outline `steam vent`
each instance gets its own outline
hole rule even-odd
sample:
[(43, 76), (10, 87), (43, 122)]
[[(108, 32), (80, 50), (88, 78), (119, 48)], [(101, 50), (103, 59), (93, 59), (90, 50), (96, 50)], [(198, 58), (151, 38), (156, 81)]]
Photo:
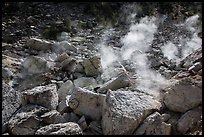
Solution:
[(2, 131), (2, 135), (202, 135), (202, 2), (60, 2), (2, 2), (2, 9)]

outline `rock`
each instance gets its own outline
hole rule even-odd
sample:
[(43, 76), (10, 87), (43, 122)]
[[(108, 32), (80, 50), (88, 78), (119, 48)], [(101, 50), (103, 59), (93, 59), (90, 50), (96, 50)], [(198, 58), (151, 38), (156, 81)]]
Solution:
[(97, 82), (94, 78), (90, 77), (81, 77), (79, 78), (74, 80), (74, 83), (75, 87), (79, 87), (84, 88), (91, 90), (95, 88), (97, 86)]
[(49, 124), (50, 124), (65, 123), (66, 121), (62, 115), (57, 111), (56, 110), (52, 110), (42, 115), (41, 118), (42, 118), (44, 123)]
[(69, 59), (65, 59), (64, 61), (60, 63), (60, 67), (61, 67), (63, 71), (70, 72), (70, 73), (75, 71), (77, 65), (77, 61), (76, 60), (72, 58), (67, 58)]
[(70, 37), (68, 33), (66, 32), (61, 32), (61, 34), (57, 36), (57, 40), (61, 42), (62, 41), (66, 41), (70, 39)]
[(96, 76), (100, 74), (101, 72), (101, 65), (100, 58), (96, 56), (93, 57), (88, 59), (85, 59), (82, 63), (83, 66), (86, 74), (88, 76)]
[(67, 123), (51, 124), (43, 127), (37, 130), (35, 134), (36, 135), (83, 135), (83, 133), (81, 129), (78, 124), (77, 124), (73, 122), (69, 122)]
[(56, 59), (55, 62), (61, 62), (68, 58), (70, 58), (70, 57), (65, 51), (64, 53), (59, 55)]
[(81, 129), (84, 130), (88, 128), (86, 127), (88, 127), (84, 116), (82, 116), (77, 123), (78, 123)]
[(69, 99), (71, 96), (72, 95), (67, 95), (65, 100), (63, 100), (58, 104), (57, 111), (58, 111), (62, 114), (66, 112), (70, 112), (71, 110), (71, 109), (68, 104)]
[(31, 49), (37, 50), (41, 50), (46, 51), (51, 49), (53, 44), (54, 43), (49, 42), (45, 40), (35, 38), (31, 38), (26, 42), (26, 46), (30, 48)]
[(24, 90), (26, 91), (22, 92), (22, 104), (24, 105), (29, 103), (38, 104), (36, 105), (41, 105), (48, 108), (49, 109), (53, 110), (54, 108), (55, 110), (58, 104), (58, 97), (56, 86), (55, 84), (48, 84), (50, 85), (43, 86), (39, 86), (29, 90)]
[(27, 57), (24, 61), (22, 65), (23, 65), (23, 66), (28, 72), (29, 73), (35, 74), (40, 73), (47, 72), (49, 69), (49, 65), (48, 67), (47, 61), (40, 57), (34, 56), (29, 56), (31, 57)]
[(18, 86), (16, 88), (17, 90), (22, 91), (28, 89), (30, 89), (43, 84), (44, 85), (49, 82), (51, 77), (50, 77), (49, 73), (39, 73), (41, 74), (37, 74), (29, 76), (28, 76), (24, 79), (20, 80)]
[(164, 122), (163, 121), (162, 116), (157, 112), (154, 113), (147, 117), (135, 132), (134, 134), (137, 135), (170, 135), (171, 131), (171, 125)]
[(126, 91), (116, 90), (118, 91), (109, 91), (107, 92), (105, 101), (103, 106), (102, 117), (102, 125), (103, 133), (106, 135), (131, 135), (135, 131), (145, 118), (155, 110), (159, 110), (161, 106), (161, 104), (150, 96), (145, 94), (136, 92)]
[(103, 85), (97, 90), (97, 92), (102, 93), (106, 93), (109, 89), (112, 90), (117, 90), (117, 89), (126, 87), (130, 85), (131, 83), (131, 81), (129, 77), (126, 73), (124, 73), (120, 74), (117, 78), (114, 78)]
[(93, 121), (89, 124), (88, 128), (93, 132), (96, 134), (102, 135), (103, 134), (101, 124), (97, 121)]
[(201, 62), (195, 62), (197, 63), (193, 64), (193, 66), (191, 66), (188, 70), (189, 72), (194, 74), (198, 72), (200, 72), (198, 71), (202, 69), (202, 65)]
[(61, 85), (61, 86), (57, 91), (59, 99), (59, 101), (65, 100), (67, 95), (71, 95), (72, 91), (73, 91), (74, 85), (71, 80), (67, 80), (66, 82)]
[(40, 115), (41, 115), (48, 111), (49, 110), (41, 106), (29, 104), (25, 106), (23, 106), (17, 111), (15, 113), (11, 118), (8, 123), (8, 128), (9, 132), (13, 135), (34, 135), (35, 131), (40, 128), (41, 120)]
[(70, 41), (75, 42), (82, 42), (86, 40), (85, 38), (79, 37), (75, 37)]
[(21, 96), (19, 92), (15, 90), (10, 86), (7, 84), (3, 82), (2, 85), (2, 133), (5, 132), (7, 124), (7, 123), (9, 119), (16, 110), (20, 107), (21, 103)]
[(87, 118), (89, 119), (90, 118), (93, 120), (97, 120), (101, 119), (102, 113), (102, 108), (105, 97), (105, 95), (95, 93), (85, 89), (78, 87), (74, 89), (73, 93), (72, 93), (68, 103), (69, 105), (73, 110), (76, 114), (83, 115)]
[(162, 116), (162, 121), (166, 122), (167, 121), (168, 121), (171, 116), (170, 114), (164, 113), (160, 116)]
[(61, 54), (64, 52), (69, 51), (77, 52), (77, 48), (67, 41), (62, 41), (60, 42), (55, 42), (52, 47), (52, 51), (56, 53)]
[(200, 48), (198, 49), (189, 55), (184, 59), (180, 62), (179, 66), (184, 66), (182, 67), (187, 68), (191, 67), (194, 63), (202, 60), (202, 48)]
[(5, 78), (9, 78), (13, 76), (14, 75), (12, 71), (8, 68), (3, 68), (2, 66), (2, 77)]
[(180, 117), (179, 121), (178, 119), (177, 129), (181, 134), (185, 134), (186, 132), (190, 132), (194, 129), (200, 127), (202, 127), (202, 109), (203, 108), (199, 107), (188, 111)]
[[(169, 110), (171, 110), (175, 112), (184, 112), (197, 106), (202, 103), (202, 87), (200, 87), (198, 83), (191, 78), (183, 78), (181, 79), (165, 89), (166, 93), (164, 95), (164, 102), (166, 106)], [(199, 82), (201, 84), (202, 82), (203, 81)]]

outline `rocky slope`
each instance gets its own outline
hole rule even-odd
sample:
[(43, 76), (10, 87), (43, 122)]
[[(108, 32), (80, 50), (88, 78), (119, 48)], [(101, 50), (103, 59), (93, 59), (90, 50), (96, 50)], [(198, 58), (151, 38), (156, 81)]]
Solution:
[(33, 2), (29, 3), (23, 2), (15, 2), (11, 3), (3, 3), (2, 11), (2, 135), (113, 135), (117, 134), (126, 135), (202, 135), (202, 22), (201, 3), (185, 3), (179, 2), (165, 3), (127, 3), (123, 2), (113, 3), (100, 2), (96, 3), (73, 3)]

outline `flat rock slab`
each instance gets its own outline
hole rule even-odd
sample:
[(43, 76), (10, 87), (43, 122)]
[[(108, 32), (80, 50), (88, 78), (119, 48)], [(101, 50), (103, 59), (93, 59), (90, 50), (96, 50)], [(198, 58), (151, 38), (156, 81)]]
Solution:
[(81, 135), (83, 134), (82, 130), (77, 123), (71, 122), (69, 122), (67, 123), (51, 124), (47, 126), (41, 128), (36, 131), (35, 135)]
[(50, 85), (43, 86), (39, 86), (29, 90), (24, 90), (26, 91), (22, 92), (22, 104), (24, 105), (30, 103), (31, 103), (39, 105), (46, 107), (47, 107), (47, 108), (52, 110), (57, 108), (58, 104), (58, 98), (57, 89), (55, 84), (48, 84)]
[(161, 105), (158, 101), (154, 100), (152, 97), (145, 94), (139, 93), (138, 92), (124, 91), (119, 90), (117, 91), (111, 91), (109, 90), (106, 95), (106, 98), (103, 106), (102, 117), (102, 125), (103, 133), (106, 135), (129, 135), (133, 134), (133, 133), (145, 118), (155, 110), (156, 110), (160, 109)]

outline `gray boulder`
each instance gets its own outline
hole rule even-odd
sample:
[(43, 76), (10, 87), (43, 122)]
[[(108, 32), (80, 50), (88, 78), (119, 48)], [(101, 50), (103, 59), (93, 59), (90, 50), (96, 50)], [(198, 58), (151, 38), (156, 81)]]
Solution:
[(77, 123), (71, 122), (66, 123), (52, 124), (51, 124), (41, 128), (36, 131), (35, 135), (83, 135), (82, 129), (81, 129)]
[(46, 72), (49, 70), (49, 65), (48, 67), (47, 61), (40, 57), (34, 56), (29, 56), (31, 57), (27, 57), (24, 61), (23, 64), (22, 64), (24, 68), (28, 71), (28, 73), (34, 74)]
[(79, 78), (74, 80), (74, 86), (77, 87), (85, 88), (90, 90), (94, 89), (97, 85), (97, 81), (93, 78), (91, 77), (81, 77)]
[(61, 41), (59, 42), (55, 42), (52, 46), (52, 51), (56, 53), (61, 54), (64, 52), (69, 51), (77, 52), (77, 48), (67, 41)]
[(82, 63), (83, 66), (86, 74), (88, 76), (97, 76), (101, 73), (102, 69), (101, 68), (101, 64), (100, 57), (94, 56), (94, 57), (87, 59), (85, 59)]
[(90, 118), (94, 120), (98, 120), (101, 119), (102, 113), (102, 108), (105, 97), (105, 95), (95, 93), (91, 91), (78, 87), (74, 89), (73, 93), (72, 93), (68, 103), (71, 108), (72, 108), (75, 113), (79, 115), (84, 115), (86, 118)]
[(164, 102), (167, 108), (175, 112), (186, 112), (186, 111), (198, 106), (202, 101), (202, 87), (200, 87), (202, 81), (200, 82), (196, 81), (193, 79), (189, 77), (190, 78), (186, 77), (188, 78), (183, 78), (178, 81), (165, 89), (166, 93), (164, 95)]
[(29, 103), (31, 103), (39, 105), (46, 107), (47, 107), (47, 108), (52, 110), (57, 108), (58, 102), (58, 97), (56, 86), (55, 84), (48, 84), (50, 85), (43, 86), (39, 86), (32, 89), (23, 91), (22, 94), (22, 104), (25, 105)]
[(145, 94), (136, 92), (128, 91), (123, 91), (119, 90), (117, 91), (109, 91), (107, 92), (105, 101), (103, 106), (102, 117), (102, 125), (103, 133), (106, 135), (131, 135), (135, 131), (145, 118), (155, 110), (159, 110), (161, 106), (161, 104), (150, 96)]
[(2, 77), (5, 78), (9, 78), (13, 76), (13, 72), (8, 68), (3, 68), (2, 66)]
[(30, 48), (30, 49), (39, 50), (44, 50), (42, 51), (50, 50), (53, 44), (54, 43), (52, 43), (48, 41), (36, 38), (31, 38), (26, 42), (26, 46)]
[(42, 115), (41, 118), (42, 118), (44, 123), (49, 124), (50, 124), (65, 123), (66, 121), (62, 115), (56, 110), (52, 110)]
[(178, 119), (177, 129), (181, 134), (185, 134), (186, 132), (190, 132), (194, 129), (200, 127), (198, 126), (202, 127), (202, 109), (203, 108), (199, 107), (188, 111), (180, 117), (179, 121)]
[(9, 132), (13, 135), (34, 135), (35, 131), (40, 128), (40, 126), (42, 119), (39, 117), (43, 114), (48, 111), (48, 109), (41, 106), (29, 104), (27, 105), (22, 107), (17, 111), (16, 112), (11, 118), (8, 123), (8, 128)]
[(6, 129), (6, 126), (9, 119), (16, 110), (20, 107), (21, 103), (21, 96), (19, 92), (15, 91), (12, 87), (5, 83), (2, 83), (2, 131), (3, 133)]
[(135, 132), (134, 134), (137, 135), (170, 135), (171, 131), (171, 124), (168, 124), (164, 122), (162, 116), (157, 112), (156, 112), (152, 114), (147, 117)]
[(73, 91), (74, 85), (71, 80), (67, 80), (66, 82), (61, 85), (61, 86), (57, 91), (59, 99), (59, 101), (65, 100), (67, 95), (71, 95), (72, 91)]

